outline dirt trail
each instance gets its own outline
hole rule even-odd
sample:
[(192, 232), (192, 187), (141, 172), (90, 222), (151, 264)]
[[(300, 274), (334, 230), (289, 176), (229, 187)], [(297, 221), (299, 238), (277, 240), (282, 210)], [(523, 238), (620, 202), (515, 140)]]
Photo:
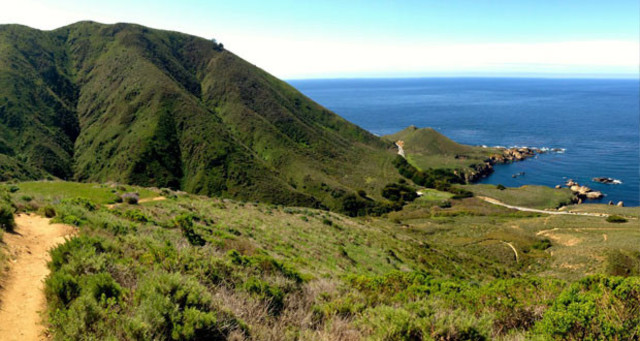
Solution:
[(587, 216), (604, 217), (608, 217), (608, 214), (600, 213), (571, 212), (555, 211), (550, 211), (530, 208), (510, 205), (504, 203), (498, 200), (492, 198), (481, 196), (477, 197), (489, 203), (521, 211), (541, 213), (553, 215), (572, 215)]
[(36, 215), (20, 214), (15, 217), (17, 227), (13, 233), (4, 233), (3, 242), (7, 245), (9, 252), (9, 268), (0, 292), (0, 340), (46, 340), (45, 330), (42, 314), (46, 307), (46, 301), (44, 293), (44, 280), (49, 272), (46, 263), (50, 260), (49, 250), (59, 244), (63, 243), (66, 236), (73, 234), (75, 229), (71, 226), (60, 224), (49, 224), (49, 219)]

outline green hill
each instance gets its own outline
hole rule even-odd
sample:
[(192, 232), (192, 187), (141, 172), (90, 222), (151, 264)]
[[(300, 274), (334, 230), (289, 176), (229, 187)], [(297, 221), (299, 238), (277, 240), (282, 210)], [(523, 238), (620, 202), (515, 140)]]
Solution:
[(476, 178), (476, 174), (485, 172), (487, 167), (485, 163), (490, 156), (496, 154), (502, 154), (502, 151), (492, 148), (485, 148), (460, 144), (443, 135), (432, 128), (419, 128), (411, 126), (395, 134), (383, 136), (383, 139), (394, 143), (398, 141), (403, 141), (403, 147), (407, 161), (420, 170), (433, 169), (441, 168), (455, 170), (464, 175), (471, 180)]
[(339, 207), (341, 198), (362, 188), (376, 197), (388, 179), (397, 175), (390, 162), (393, 158), (392, 146), (313, 102), (290, 86), (226, 50), (220, 45), (202, 38), (130, 24), (105, 25), (92, 22), (81, 22), (51, 31), (41, 31), (18, 25), (0, 25), (0, 162), (0, 180), (16, 179), (37, 179), (51, 177), (84, 181), (109, 181), (178, 189), (200, 194), (215, 195), (293, 205)]
[(418, 128), (415, 126), (410, 126), (405, 129), (394, 134), (384, 136), (385, 139), (392, 141), (404, 141), (405, 145), (405, 151), (409, 153), (413, 153), (433, 155), (452, 155), (470, 153), (474, 151), (473, 147), (457, 143), (433, 129), (434, 128)]

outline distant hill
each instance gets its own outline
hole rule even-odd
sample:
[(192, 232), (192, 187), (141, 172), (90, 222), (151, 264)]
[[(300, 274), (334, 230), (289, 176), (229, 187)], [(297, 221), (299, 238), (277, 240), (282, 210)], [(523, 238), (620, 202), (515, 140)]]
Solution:
[(405, 145), (405, 150), (409, 152), (414, 153), (437, 155), (451, 155), (469, 153), (474, 151), (473, 147), (457, 143), (433, 129), (434, 128), (419, 128), (415, 126), (409, 126), (403, 130), (394, 134), (385, 136), (386, 139), (392, 141), (404, 141)]
[(409, 163), (421, 170), (434, 169), (441, 168), (453, 170), (460, 174), (468, 181), (474, 181), (483, 176), (492, 172), (491, 167), (487, 165), (487, 159), (494, 155), (501, 155), (504, 151), (494, 148), (488, 148), (459, 144), (438, 132), (432, 128), (420, 128), (411, 126), (397, 133), (382, 137), (390, 142), (402, 141), (406, 157)]
[(18, 25), (0, 25), (0, 181), (11, 179), (35, 179), (51, 177), (84, 181), (109, 181), (186, 190), (193, 193), (224, 196), (292, 205), (338, 207), (341, 198), (360, 189), (377, 196), (388, 179), (398, 177), (390, 162), (394, 158), (393, 145), (348, 122), (309, 99), (287, 84), (231, 53), (215, 42), (181, 33), (158, 30), (132, 24), (105, 25), (93, 22), (81, 22), (51, 31), (42, 31)]

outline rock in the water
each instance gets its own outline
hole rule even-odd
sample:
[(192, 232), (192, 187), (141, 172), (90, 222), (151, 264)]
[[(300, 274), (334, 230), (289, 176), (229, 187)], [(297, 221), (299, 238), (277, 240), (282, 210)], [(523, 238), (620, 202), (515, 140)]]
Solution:
[(623, 201), (619, 201), (617, 204), (617, 206), (622, 207), (624, 207), (624, 205)]
[(583, 194), (585, 195), (587, 199), (599, 199), (603, 197), (603, 195), (601, 192), (597, 191), (590, 191)]
[(560, 189), (561, 187), (561, 185), (556, 185), (555, 187), (556, 189)]
[(595, 177), (597, 178), (593, 178), (592, 181), (607, 184), (620, 184), (621, 182), (622, 181), (618, 180), (608, 177)]
[(569, 187), (576, 186), (579, 184), (571, 179), (570, 179), (566, 182), (566, 186)]
[(608, 205), (613, 206), (613, 202), (611, 200), (610, 202), (609, 200)]

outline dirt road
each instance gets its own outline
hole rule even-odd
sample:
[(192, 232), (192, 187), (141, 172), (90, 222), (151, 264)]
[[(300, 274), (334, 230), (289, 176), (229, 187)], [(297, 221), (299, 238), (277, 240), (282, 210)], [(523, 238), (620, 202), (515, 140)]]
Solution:
[(492, 204), (493, 204), (521, 211), (541, 213), (553, 215), (574, 215), (587, 216), (604, 217), (608, 217), (608, 214), (600, 213), (571, 212), (557, 211), (552, 211), (536, 209), (524, 207), (509, 205), (492, 198), (481, 196), (477, 197), (481, 199)]
[(3, 241), (9, 250), (9, 269), (2, 284), (0, 291), (0, 340), (6, 341), (15, 340), (47, 340), (43, 320), (46, 303), (44, 292), (44, 280), (49, 272), (46, 264), (50, 259), (49, 250), (64, 241), (66, 236), (73, 234), (75, 229), (71, 226), (59, 224), (49, 224), (49, 219), (35, 215), (20, 214), (15, 217), (17, 227), (13, 233), (4, 232)]

